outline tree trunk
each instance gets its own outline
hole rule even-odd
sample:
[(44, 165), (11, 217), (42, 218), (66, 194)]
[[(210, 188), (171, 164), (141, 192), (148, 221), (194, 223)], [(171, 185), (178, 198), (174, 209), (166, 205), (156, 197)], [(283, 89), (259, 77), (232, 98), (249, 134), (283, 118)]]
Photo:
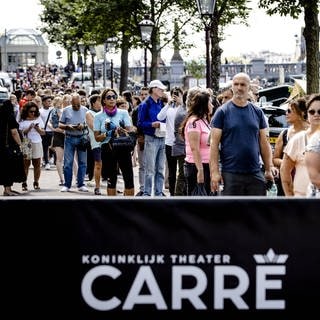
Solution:
[(218, 25), (215, 20), (215, 18), (213, 18), (213, 22), (211, 25), (211, 30), (210, 34), (211, 42), (211, 79), (212, 89), (214, 94), (217, 95), (219, 88), (220, 76), (221, 58), (222, 50), (219, 45), (218, 26)]
[(128, 57), (129, 49), (128, 44), (129, 42), (127, 37), (123, 32), (123, 39), (121, 49), (121, 61), (120, 74), (120, 78), (119, 93), (120, 95), (123, 91), (127, 90), (128, 72)]
[(304, 5), (305, 13), (304, 17), (305, 21), (305, 28), (303, 34), (305, 38), (306, 44), (306, 64), (307, 86), (307, 94), (318, 93), (320, 89), (319, 86), (319, 24), (317, 10), (317, 0), (310, 0)]
[(152, 56), (150, 65), (151, 66), (147, 69), (150, 70), (150, 79), (148, 79), (148, 83), (152, 80), (157, 79), (158, 75), (157, 76), (158, 66), (158, 46), (159, 48), (158, 40), (157, 29), (155, 26), (152, 33), (151, 42), (151, 56)]

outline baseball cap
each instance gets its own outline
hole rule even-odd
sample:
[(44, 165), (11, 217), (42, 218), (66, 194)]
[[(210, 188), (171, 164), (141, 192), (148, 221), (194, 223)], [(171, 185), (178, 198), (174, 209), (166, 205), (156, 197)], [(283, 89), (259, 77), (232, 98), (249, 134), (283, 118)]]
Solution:
[(167, 88), (160, 80), (153, 80), (149, 83), (148, 87), (151, 88), (156, 88), (154, 87), (164, 90)]

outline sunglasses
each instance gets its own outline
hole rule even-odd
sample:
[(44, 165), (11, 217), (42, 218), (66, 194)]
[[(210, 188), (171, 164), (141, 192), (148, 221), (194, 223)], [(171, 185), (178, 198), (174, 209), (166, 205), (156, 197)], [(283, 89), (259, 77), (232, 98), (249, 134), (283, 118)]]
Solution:
[(38, 111), (34, 110), (29, 110), (29, 113), (36, 113)]
[(117, 95), (107, 95), (106, 98), (108, 100), (114, 99), (115, 101), (117, 99)]
[(309, 112), (308, 113), (311, 115), (315, 115), (317, 113), (319, 116), (320, 114), (320, 109), (316, 110), (312, 109), (307, 111)]

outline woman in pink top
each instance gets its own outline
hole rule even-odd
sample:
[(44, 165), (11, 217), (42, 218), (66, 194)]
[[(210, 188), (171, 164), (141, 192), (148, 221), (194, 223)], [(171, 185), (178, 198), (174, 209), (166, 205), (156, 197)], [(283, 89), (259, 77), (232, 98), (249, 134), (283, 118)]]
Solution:
[(200, 90), (191, 97), (187, 96), (187, 107), (188, 105), (187, 115), (181, 126), (181, 131), (184, 135), (186, 149), (186, 153), (184, 171), (186, 179), (187, 191), (187, 195), (191, 195), (197, 183), (204, 183), (207, 193), (210, 194), (210, 181), (209, 158), (210, 150), (208, 142), (210, 131), (209, 123), (210, 121), (210, 115), (212, 112), (212, 106), (210, 93), (206, 90)]

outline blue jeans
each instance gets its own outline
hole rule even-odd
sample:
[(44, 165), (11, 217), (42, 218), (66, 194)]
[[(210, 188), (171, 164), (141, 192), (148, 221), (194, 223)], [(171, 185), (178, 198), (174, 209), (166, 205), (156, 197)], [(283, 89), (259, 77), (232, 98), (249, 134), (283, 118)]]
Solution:
[(64, 145), (64, 162), (63, 166), (65, 182), (65, 187), (71, 188), (72, 183), (73, 171), (73, 165), (75, 153), (77, 151), (78, 166), (77, 177), (77, 188), (84, 186), (84, 181), (86, 173), (87, 165), (87, 151), (81, 150), (77, 147), (80, 141), (80, 137), (74, 136), (70, 136), (66, 135)]
[(165, 138), (159, 138), (149, 135), (145, 135), (144, 157), (145, 169), (144, 192), (144, 196), (152, 196), (152, 187), (154, 182), (154, 196), (163, 196), (164, 175), (165, 165)]

